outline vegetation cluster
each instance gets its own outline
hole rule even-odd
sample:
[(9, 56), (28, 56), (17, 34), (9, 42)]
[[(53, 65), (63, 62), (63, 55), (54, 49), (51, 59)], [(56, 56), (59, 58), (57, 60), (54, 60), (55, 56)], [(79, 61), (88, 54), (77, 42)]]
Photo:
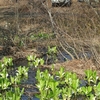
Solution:
[[(27, 58), (28, 62), (28, 66), (20, 66), (16, 69), (14, 68), (13, 63), (13, 59), (11, 58), (4, 57), (4, 60), (1, 62), (0, 63), (0, 100), (20, 100), (24, 92), (24, 88), (21, 88), (20, 86), (21, 82), (27, 80), (28, 76), (28, 71), (30, 67), (34, 67), (32, 68), (37, 69), (36, 76), (36, 88), (38, 89), (38, 93), (35, 94), (35, 96), (39, 98), (41, 100), (74, 100), (81, 97), (86, 100), (99, 100), (100, 98), (100, 79), (98, 76), (96, 71), (92, 70), (86, 70), (85, 73), (85, 78), (80, 80), (77, 76), (77, 74), (75, 73), (70, 72), (66, 72), (62, 65), (59, 71), (56, 71), (53, 65), (52, 66), (50, 70), (45, 69), (44, 71), (41, 71), (39, 66), (42, 66), (42, 68), (44, 64), (44, 60), (42, 58), (38, 58), (35, 56), (29, 55)], [(11, 72), (15, 71), (14, 72), (14, 73)]]

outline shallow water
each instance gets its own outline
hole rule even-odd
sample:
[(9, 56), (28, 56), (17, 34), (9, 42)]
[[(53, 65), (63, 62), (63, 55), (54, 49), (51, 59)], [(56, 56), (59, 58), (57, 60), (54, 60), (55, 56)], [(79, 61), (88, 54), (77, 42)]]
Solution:
[(22, 82), (22, 87), (26, 88), (25, 89), (25, 93), (26, 94), (22, 95), (21, 100), (39, 100), (39, 99), (31, 95), (34, 95), (34, 93), (38, 92), (36, 88), (35, 87), (36, 79), (35, 78), (36, 74), (36, 70), (35, 70), (31, 68), (30, 67), (28, 74), (28, 79), (24, 82)]
[(35, 97), (33, 97), (29, 98), (28, 96), (24, 95), (23, 94), (21, 100), (41, 100)]

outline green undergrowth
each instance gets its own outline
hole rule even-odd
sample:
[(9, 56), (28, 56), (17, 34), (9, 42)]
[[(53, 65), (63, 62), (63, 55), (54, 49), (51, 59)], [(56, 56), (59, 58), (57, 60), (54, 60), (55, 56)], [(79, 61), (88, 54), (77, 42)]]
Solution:
[[(1, 62), (0, 63), (0, 100), (20, 100), (22, 95), (24, 92), (24, 88), (20, 89), (19, 86), (20, 83), (21, 85), (21, 81), (27, 79), (28, 77), (28, 68), (24, 66), (19, 66), (15, 71), (13, 64), (13, 59), (11, 58), (4, 57), (3, 61)], [(14, 75), (13, 73), (14, 71)]]
[(82, 80), (81, 80), (77, 77), (76, 73), (68, 72), (64, 71), (64, 69), (62, 66), (59, 71), (56, 71), (53, 69), (51, 74), (48, 70), (42, 71), (41, 72), (39, 68), (37, 71), (36, 78), (37, 79), (37, 83), (36, 85), (39, 90), (40, 94), (35, 95), (42, 100), (79, 100), (76, 98), (81, 97), (79, 98), (83, 97), (85, 98), (80, 100), (100, 100), (100, 86), (99, 77), (97, 75), (96, 71), (88, 70), (85, 71), (85, 78)]
[(41, 32), (37, 34), (32, 34), (30, 37), (31, 40), (35, 40), (39, 39), (39, 40), (43, 39), (47, 39), (54, 38), (54, 34), (52, 33), (45, 33)]
[[(83, 97), (83, 99), (81, 100), (100, 100), (100, 78), (98, 76), (96, 71), (94, 70), (86, 70), (85, 73), (85, 77), (81, 80), (78, 78), (76, 73), (69, 72), (64, 70), (63, 66), (61, 67), (59, 71), (56, 71), (54, 67), (55, 66), (51, 66), (51, 69), (49, 71), (46, 69), (43, 71), (40, 70), (39, 66), (42, 65), (43, 67), (44, 62), (42, 58), (36, 58), (36, 56), (32, 56), (32, 55), (27, 57), (27, 60), (33, 64), (32, 66), (36, 67), (37, 68), (36, 79), (37, 81), (36, 86), (38, 89), (40, 93), (35, 95), (37, 97), (41, 100), (76, 100), (74, 99), (79, 100), (76, 98), (81, 97), (79, 98)], [(50, 56), (51, 54), (49, 53), (56, 53), (56, 47), (52, 47), (51, 49), (49, 46), (48, 53)]]
[(0, 63), (0, 100), (20, 100), (24, 92), (24, 88), (20, 88), (20, 86), (21, 82), (27, 80), (28, 76), (28, 71), (30, 67), (37, 69), (36, 76), (35, 75), (36, 80), (36, 84), (35, 84), (39, 92), (40, 93), (34, 95), (39, 98), (41, 100), (79, 100), (76, 98), (81, 97), (85, 98), (81, 100), (100, 100), (100, 79), (98, 76), (96, 71), (94, 70), (86, 70), (84, 79), (81, 80), (78, 78), (76, 73), (74, 73), (66, 71), (65, 70), (62, 66), (59, 71), (55, 70), (54, 65), (53, 67), (52, 65), (50, 70), (45, 69), (44, 71), (41, 71), (39, 66), (43, 67), (44, 63), (45, 63), (43, 58), (37, 58), (37, 57), (33, 55), (29, 55), (28, 57), (27, 55), (28, 66), (20, 66), (16, 68), (15, 68), (13, 63), (13, 59), (11, 58), (4, 57), (3, 61), (1, 62)]

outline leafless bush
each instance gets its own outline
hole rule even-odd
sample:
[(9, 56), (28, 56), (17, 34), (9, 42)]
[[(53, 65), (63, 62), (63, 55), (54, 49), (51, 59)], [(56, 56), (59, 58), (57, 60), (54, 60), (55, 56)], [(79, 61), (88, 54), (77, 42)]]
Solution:
[[(100, 33), (100, 12), (99, 7), (95, 8), (86, 4), (74, 3), (76, 4), (73, 3), (71, 7), (65, 7), (61, 8), (61, 7), (56, 8), (52, 8), (52, 7), (49, 0), (49, 2), (44, 2), (37, 0), (29, 0), (27, 4), (25, 4), (22, 2), (24, 4), (19, 5), (18, 4), (14, 7), (16, 8), (12, 8), (14, 13), (15, 14), (12, 21), (9, 17), (8, 21), (6, 18), (6, 22), (9, 23), (10, 23), (8, 29), (7, 28), (5, 32), (4, 29), (1, 33), (5, 34), (4, 33), (4, 32), (9, 34), (9, 40), (15, 45), (21, 41), (22, 40), (25, 46), (27, 46), (29, 42), (26, 41), (30, 38), (29, 37), (40, 32), (50, 33), (53, 32), (56, 34), (56, 40), (55, 42), (59, 43), (59, 46), (57, 47), (62, 47), (62, 49), (74, 59), (76, 58), (78, 59), (83, 58), (87, 59), (87, 58), (91, 59), (91, 58), (98, 63), (99, 63), (100, 56), (99, 58), (100, 50), (100, 45), (99, 47), (100, 41), (100, 37), (99, 39)], [(2, 18), (3, 22), (5, 19), (3, 20)], [(18, 35), (19, 39), (17, 37)], [(62, 53), (62, 51), (59, 52)]]
[[(92, 60), (99, 64), (100, 58), (100, 45), (99, 47), (100, 41), (100, 14), (97, 12), (100, 12), (100, 11), (97, 10), (100, 8), (95, 8), (95, 9), (91, 6), (84, 4), (80, 5), (77, 6), (75, 5), (75, 9), (71, 9), (70, 7), (70, 10), (65, 8), (66, 9), (60, 8), (57, 9), (59, 10), (55, 10), (55, 12), (49, 9), (47, 9), (49, 16), (51, 20), (51, 23), (54, 29), (54, 33), (55, 33), (57, 37), (57, 41), (58, 41), (60, 45), (66, 53), (70, 55), (72, 58), (73, 59), (77, 58), (78, 59), (82, 58), (89, 59), (94, 59)], [(64, 12), (62, 13), (60, 9), (64, 10)]]

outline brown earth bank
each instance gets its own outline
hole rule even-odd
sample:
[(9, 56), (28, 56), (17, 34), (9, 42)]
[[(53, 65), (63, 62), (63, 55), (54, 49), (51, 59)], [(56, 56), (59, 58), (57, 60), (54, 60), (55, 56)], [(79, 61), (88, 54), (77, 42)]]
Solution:
[[(71, 60), (63, 62), (64, 63), (59, 63), (53, 64), (54, 68), (57, 70), (58, 70), (62, 67), (66, 70), (64, 71), (69, 71), (77, 74), (79, 78), (84, 78), (85, 76), (85, 71), (90, 69), (91, 70), (96, 70), (98, 75), (99, 76), (100, 76), (100, 72), (98, 68), (96, 68), (96, 67), (91, 60), (87, 60), (79, 59), (81, 60), (74, 59), (76, 60)], [(45, 65), (45, 67), (50, 68), (52, 68), (52, 65)]]

